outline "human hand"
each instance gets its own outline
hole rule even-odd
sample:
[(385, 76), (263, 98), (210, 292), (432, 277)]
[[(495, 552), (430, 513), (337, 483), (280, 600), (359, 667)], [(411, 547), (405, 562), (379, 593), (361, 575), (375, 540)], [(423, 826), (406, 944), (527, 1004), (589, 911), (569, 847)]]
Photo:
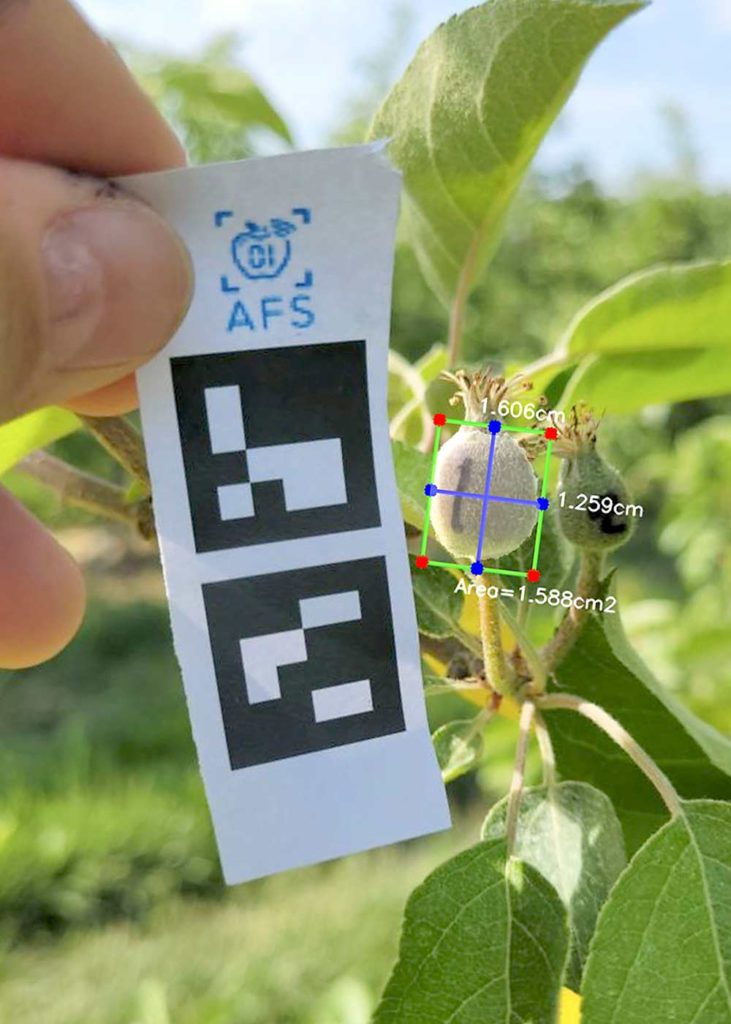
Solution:
[[(186, 159), (179, 142), (125, 68), (114, 50), (93, 32), (68, 0), (0, 0), (0, 423), (45, 404), (59, 403), (93, 415), (116, 415), (136, 406), (133, 371), (168, 341), (186, 311), (192, 278), (188, 256), (181, 242), (152, 210), (102, 181), (102, 177), (183, 165)], [(52, 657), (74, 635), (84, 614), (85, 592), (79, 567), (56, 541), (8, 492), (0, 488), (0, 666), (17, 669)]]

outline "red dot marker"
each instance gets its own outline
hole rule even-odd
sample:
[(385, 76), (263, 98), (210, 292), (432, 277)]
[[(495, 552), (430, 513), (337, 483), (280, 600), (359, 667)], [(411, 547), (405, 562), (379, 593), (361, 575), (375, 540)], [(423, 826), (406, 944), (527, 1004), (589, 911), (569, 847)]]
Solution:
[(425, 555), (418, 555), (416, 558), (416, 568), (423, 569), (427, 567), (429, 563), (429, 558)]
[(433, 418), (434, 425), (439, 426), (444, 426), (446, 423), (446, 415), (442, 413), (436, 413)]
[(537, 582), (540, 580), (541, 574), (538, 569), (533, 568), (527, 571), (527, 577), (528, 581), (533, 582)]
[(545, 429), (544, 436), (547, 440), (557, 440), (557, 427), (550, 427)]

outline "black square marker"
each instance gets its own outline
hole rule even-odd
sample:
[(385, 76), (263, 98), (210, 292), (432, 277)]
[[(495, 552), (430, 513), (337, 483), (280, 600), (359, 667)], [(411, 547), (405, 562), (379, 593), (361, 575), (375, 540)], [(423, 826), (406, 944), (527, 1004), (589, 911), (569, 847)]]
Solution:
[(380, 526), (370, 427), (365, 341), (353, 341), (172, 358), (171, 369), (196, 550), (204, 552)]
[(372, 558), (202, 585), (217, 682), (231, 767), (236, 769), (404, 731), (404, 726), (385, 559)]

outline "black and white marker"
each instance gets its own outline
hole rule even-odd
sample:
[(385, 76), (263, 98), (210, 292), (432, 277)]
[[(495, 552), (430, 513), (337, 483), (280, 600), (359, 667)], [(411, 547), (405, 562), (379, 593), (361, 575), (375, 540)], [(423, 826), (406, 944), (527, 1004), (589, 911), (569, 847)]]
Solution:
[(176, 227), (191, 252), (196, 282), (190, 311), (171, 343), (138, 374), (142, 418), (174, 638), (226, 879), (233, 883), (447, 828), (450, 817), (426, 722), (416, 624), (402, 522), (390, 453), (386, 399), (391, 276), (400, 179), (377, 144), (134, 176), (123, 182)]

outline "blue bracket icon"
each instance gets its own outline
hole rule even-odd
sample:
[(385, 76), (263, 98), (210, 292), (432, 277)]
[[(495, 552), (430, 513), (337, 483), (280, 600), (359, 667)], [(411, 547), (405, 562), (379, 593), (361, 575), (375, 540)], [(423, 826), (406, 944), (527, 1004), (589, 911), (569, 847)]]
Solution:
[(236, 285), (232, 285), (229, 281), (227, 275), (222, 275), (220, 278), (220, 287), (222, 292), (227, 293), (236, 293), (240, 291), (240, 287)]
[(233, 211), (229, 210), (219, 210), (214, 212), (214, 224), (217, 228), (222, 226), (224, 220), (229, 217), (233, 217)]
[(301, 218), (303, 224), (309, 224), (311, 221), (311, 209), (302, 207), (300, 208), (292, 208), (291, 212), (293, 216), (297, 216)]

